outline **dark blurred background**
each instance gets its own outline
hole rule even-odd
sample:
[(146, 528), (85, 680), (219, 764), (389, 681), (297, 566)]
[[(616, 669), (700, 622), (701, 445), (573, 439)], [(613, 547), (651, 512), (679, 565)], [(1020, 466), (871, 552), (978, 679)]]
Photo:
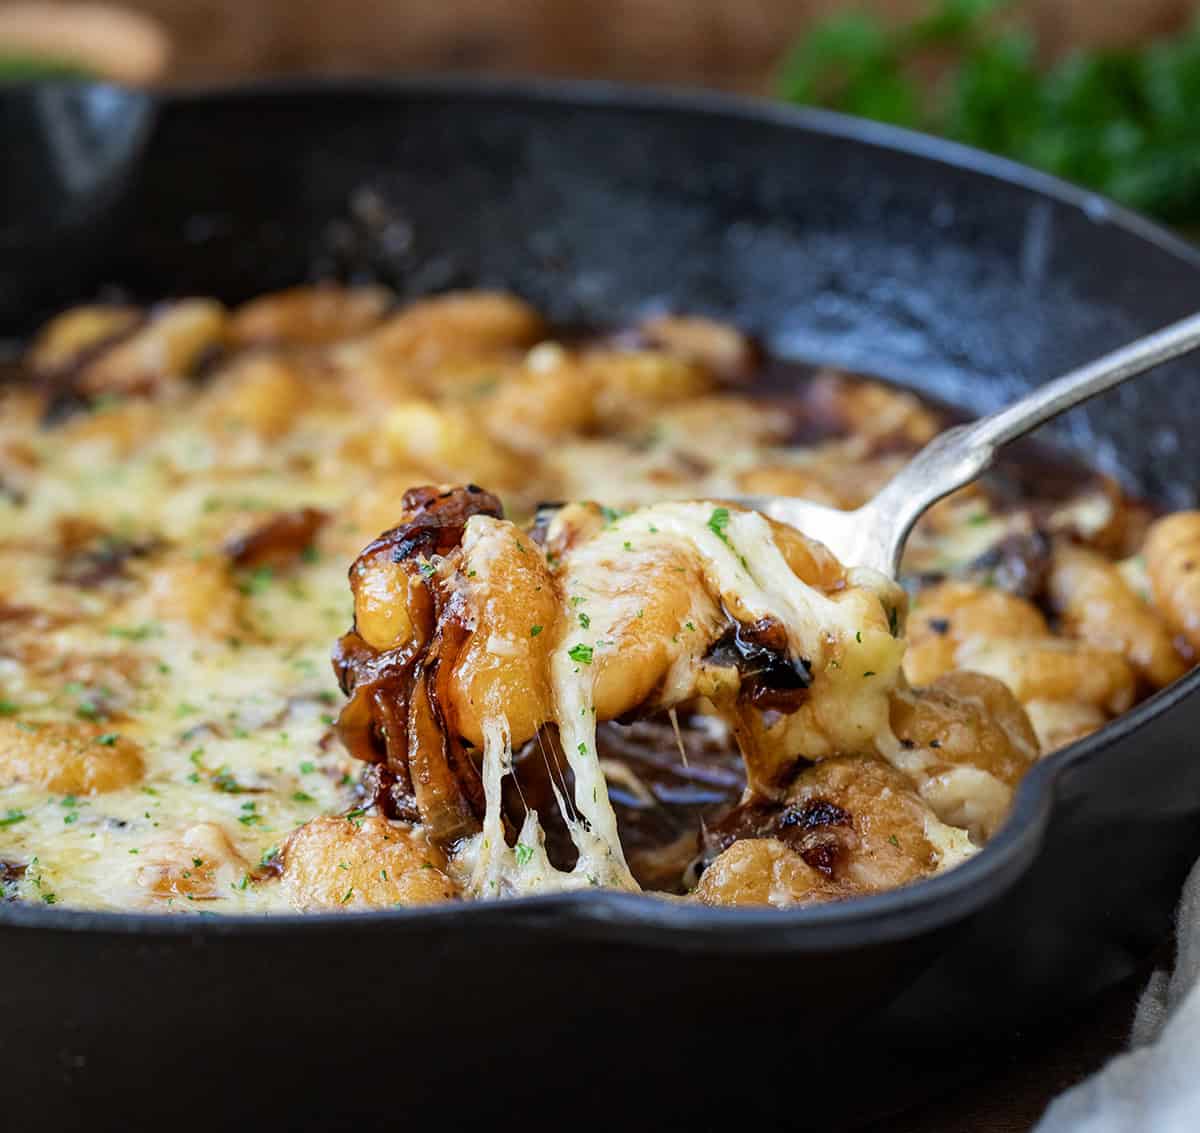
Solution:
[(187, 84), (296, 74), (454, 72), (550, 75), (706, 86), (821, 105), (950, 137), (1042, 168), (1182, 227), (1200, 228), (1200, 26), (1196, 0), (734, 0), (613, 0), (597, 5), (568, 0), (189, 0), (133, 0), (121, 6), (48, 0), (0, 1), (0, 80), (57, 72), (100, 74), (132, 82)]

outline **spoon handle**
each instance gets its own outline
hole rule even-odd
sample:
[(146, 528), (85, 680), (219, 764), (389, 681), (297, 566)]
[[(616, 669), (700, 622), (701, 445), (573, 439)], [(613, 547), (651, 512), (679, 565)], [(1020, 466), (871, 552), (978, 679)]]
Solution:
[(895, 577), (905, 542), (914, 524), (933, 503), (973, 480), (992, 463), (998, 448), (1024, 435), (1067, 410), (1147, 370), (1200, 347), (1200, 312), (1081, 366), (1040, 387), (1009, 406), (973, 422), (947, 430), (932, 441), (857, 514), (876, 531), (871, 563)]

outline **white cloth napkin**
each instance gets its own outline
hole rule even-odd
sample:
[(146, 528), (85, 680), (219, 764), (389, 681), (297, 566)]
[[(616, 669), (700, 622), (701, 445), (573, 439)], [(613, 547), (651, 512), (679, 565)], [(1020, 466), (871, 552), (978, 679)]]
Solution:
[(1048, 1108), (1034, 1133), (1197, 1133), (1200, 1129), (1200, 972), (1200, 862), (1187, 877), (1178, 913), (1176, 962), (1173, 973), (1155, 972), (1138, 1004), (1131, 1035), (1131, 1050), (1111, 1060), (1102, 1070), (1056, 1099)]

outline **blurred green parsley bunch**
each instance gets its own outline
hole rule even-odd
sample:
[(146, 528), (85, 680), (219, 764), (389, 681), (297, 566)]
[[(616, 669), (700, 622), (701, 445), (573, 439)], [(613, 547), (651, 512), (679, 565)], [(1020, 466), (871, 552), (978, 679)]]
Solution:
[[(1033, 33), (1017, 23), (995, 19), (1007, 0), (940, 0), (918, 21), (898, 28), (862, 11), (841, 12), (817, 24), (787, 57), (779, 75), (779, 89), (783, 97), (938, 134), (1018, 160), (1095, 189), (1127, 205), (1180, 225), (1200, 223), (1200, 20), (1188, 32), (1131, 50), (1077, 51), (1047, 69), (1039, 65)], [(932, 86), (918, 77), (918, 67), (926, 60), (949, 62), (942, 80)]]

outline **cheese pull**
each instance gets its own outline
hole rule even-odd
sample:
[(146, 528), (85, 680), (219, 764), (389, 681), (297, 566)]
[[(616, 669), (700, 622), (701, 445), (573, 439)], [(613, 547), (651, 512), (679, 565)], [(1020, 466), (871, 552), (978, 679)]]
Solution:
[(822, 546), (758, 514), (708, 501), (662, 503), (619, 516), (588, 503), (543, 510), (529, 531), (504, 520), (497, 499), (479, 488), (427, 488), (407, 492), (401, 524), (367, 546), (350, 571), (356, 624), (338, 644), (334, 665), (349, 700), (338, 726), (351, 753), (378, 766), (371, 780), (387, 814), (421, 821), (442, 845), (474, 838), (470, 882), (483, 893), (519, 890), (522, 873), (538, 874), (537, 888), (553, 887), (536, 829), (520, 852), (511, 844), (522, 809), (504, 804), (513, 748), (548, 732), (572, 773), (555, 787), (590, 883), (631, 885), (596, 752), (596, 723), (662, 711), (702, 696), (731, 722), (745, 758), (750, 789), (765, 794), (781, 792), (801, 753), (810, 757), (877, 748), (889, 728), (888, 699), (900, 680), (902, 592), (885, 577), (847, 570)]

